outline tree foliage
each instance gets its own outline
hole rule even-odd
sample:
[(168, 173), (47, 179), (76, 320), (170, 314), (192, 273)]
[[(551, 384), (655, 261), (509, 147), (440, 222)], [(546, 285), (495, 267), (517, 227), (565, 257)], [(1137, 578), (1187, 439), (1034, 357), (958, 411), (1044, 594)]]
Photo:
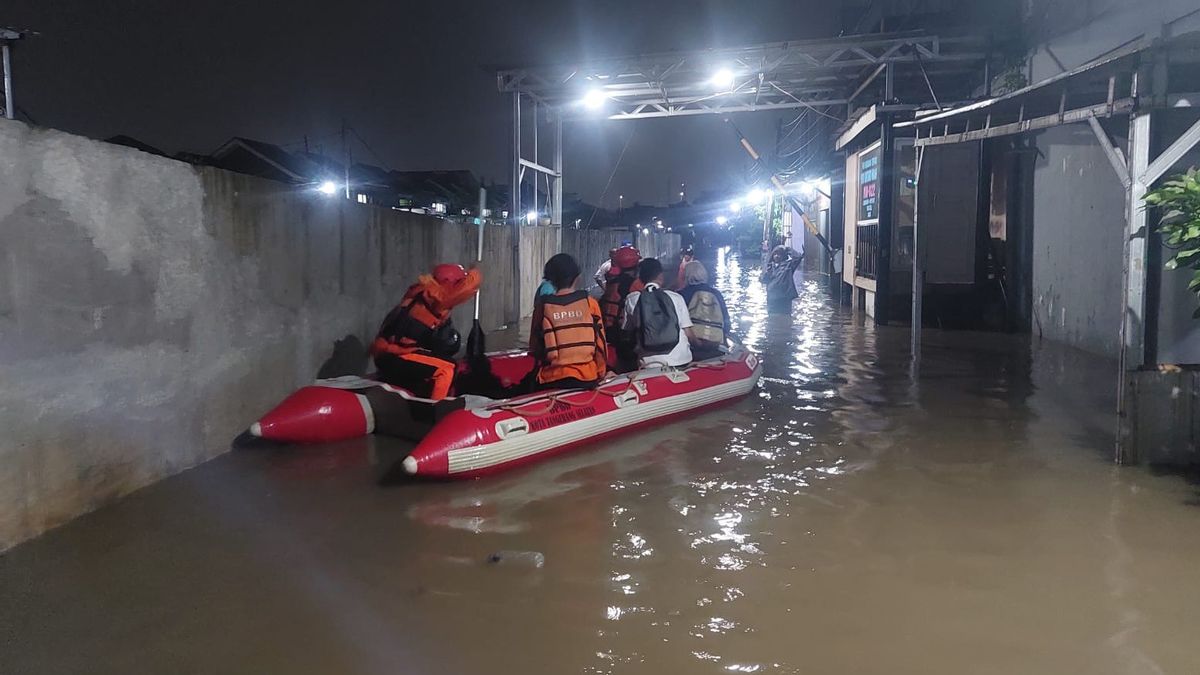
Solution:
[[(1164, 182), (1161, 187), (1147, 193), (1144, 198), (1146, 205), (1159, 208), (1161, 212), (1158, 230), (1162, 238), (1163, 244), (1175, 253), (1164, 264), (1167, 270), (1189, 269), (1193, 272), (1187, 289), (1200, 296), (1200, 176), (1194, 166), (1185, 173), (1174, 176)], [(1193, 318), (1200, 318), (1200, 306), (1193, 313)]]

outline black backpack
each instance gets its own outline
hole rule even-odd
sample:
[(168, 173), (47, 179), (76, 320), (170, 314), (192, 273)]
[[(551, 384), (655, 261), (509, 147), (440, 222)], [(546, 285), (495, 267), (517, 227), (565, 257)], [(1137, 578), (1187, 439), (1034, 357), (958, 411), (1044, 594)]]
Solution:
[(667, 354), (675, 348), (680, 338), (680, 326), (674, 303), (667, 292), (656, 286), (650, 286), (640, 292), (636, 308), (637, 324), (637, 342), (639, 350), (643, 355)]

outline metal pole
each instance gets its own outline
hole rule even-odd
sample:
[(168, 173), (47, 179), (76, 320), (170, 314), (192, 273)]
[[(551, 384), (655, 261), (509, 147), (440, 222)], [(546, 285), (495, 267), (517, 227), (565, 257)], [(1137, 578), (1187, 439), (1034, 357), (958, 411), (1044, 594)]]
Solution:
[(1129, 399), (1131, 395), (1130, 373), (1143, 366), (1146, 301), (1148, 218), (1142, 202), (1148, 187), (1142, 182), (1149, 160), (1149, 148), (1151, 136), (1151, 118), (1149, 112), (1131, 114), (1129, 135), (1128, 164), (1131, 182), (1126, 194), (1126, 223), (1124, 237), (1122, 320), (1120, 327), (1119, 373), (1117, 406), (1118, 422), (1116, 461), (1123, 465), (1137, 462), (1135, 431), (1129, 416)]
[(925, 273), (925, 265), (922, 257), (925, 252), (921, 240), (921, 231), (919, 225), (921, 177), (924, 146), (913, 146), (916, 154), (914, 184), (913, 243), (912, 305), (911, 328), (911, 349), (914, 378), (919, 371), (921, 352), (922, 317), (923, 301), (923, 288)]
[(511, 236), (512, 278), (513, 291), (512, 296), (513, 307), (508, 319), (514, 325), (520, 321), (521, 296), (520, 285), (520, 239), (521, 199), (520, 195), (521, 126), (520, 92), (513, 92), (513, 153), (510, 198), (512, 222)]
[[(486, 188), (480, 186), (477, 216), (478, 214), (478, 229), (477, 262), (482, 262), (482, 258), (484, 245), (484, 232), (485, 222), (484, 213), (487, 201), (487, 193)], [(474, 303), (474, 319), (478, 321), (480, 314), (481, 291), (477, 290)]]
[(350, 153), (346, 137), (346, 123), (343, 117), (341, 131), (341, 141), (343, 146), (344, 174), (344, 190), (346, 199), (350, 199), (351, 195), (350, 190)]
[(564, 225), (562, 216), (563, 208), (562, 198), (563, 190), (563, 123), (561, 111), (555, 114), (554, 159), (554, 169), (557, 174), (553, 181), (552, 204), (552, 224)]
[[(533, 137), (534, 155), (533, 162), (540, 165), (539, 156), (539, 147), (538, 128), (539, 124), (538, 115), (538, 105), (536, 97), (533, 102), (532, 114), (533, 126)], [(538, 205), (538, 189), (539, 177), (537, 172), (535, 172), (532, 179), (533, 192), (532, 196), (533, 200), (533, 208), (532, 210), (535, 215), (535, 225), (540, 224), (540, 215)]]
[(2, 54), (3, 70), (3, 81), (5, 101), (4, 109), (6, 118), (11, 120), (15, 118), (15, 106), (13, 98), (13, 91), (11, 69), (11, 52), (9, 42), (4, 42), (0, 47)]

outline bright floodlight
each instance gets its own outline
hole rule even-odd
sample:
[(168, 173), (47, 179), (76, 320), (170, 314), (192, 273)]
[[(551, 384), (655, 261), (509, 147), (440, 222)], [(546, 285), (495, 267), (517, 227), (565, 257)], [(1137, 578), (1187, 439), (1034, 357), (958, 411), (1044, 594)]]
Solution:
[(536, 222), (537, 218), (537, 213), (534, 211), (529, 211), (526, 215), (527, 222), (532, 223)]
[(718, 215), (715, 220), (718, 225), (724, 225), (728, 222), (728, 218), (722, 215)]
[(650, 232), (649, 228), (643, 228), (642, 231), (643, 235), (648, 235), (651, 233)]
[(324, 181), (317, 188), (319, 192), (325, 195), (334, 195), (337, 191), (337, 184), (332, 181)]
[(742, 208), (742, 204), (738, 201), (734, 201), (730, 203), (730, 208), (731, 212), (735, 213), (735, 214), (740, 212)]
[(722, 68), (716, 71), (711, 79), (711, 84), (715, 87), (722, 90), (732, 88), (735, 78), (734, 74), (729, 68)]
[(765, 197), (764, 193), (761, 189), (755, 188), (748, 192), (746, 199), (747, 203), (755, 204), (762, 203)]
[(583, 102), (586, 107), (593, 109), (597, 109), (602, 106), (606, 98), (603, 92), (598, 89), (589, 90), (584, 96)]

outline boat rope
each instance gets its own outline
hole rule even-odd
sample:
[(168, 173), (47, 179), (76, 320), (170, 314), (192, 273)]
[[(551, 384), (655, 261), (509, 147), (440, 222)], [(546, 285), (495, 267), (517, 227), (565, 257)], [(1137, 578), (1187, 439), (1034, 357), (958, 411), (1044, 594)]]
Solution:
[[(639, 378), (637, 373), (630, 376), (625, 387), (619, 390), (604, 390), (602, 384), (591, 390), (591, 395), (584, 400), (573, 399), (582, 392), (576, 391), (565, 391), (549, 393), (543, 398), (536, 398), (518, 403), (499, 405), (498, 409), (510, 411), (523, 418), (538, 418), (551, 413), (559, 403), (574, 407), (584, 407), (590, 405), (600, 394), (616, 398), (624, 395), (635, 387), (635, 382), (672, 373), (684, 373), (693, 368), (703, 368), (722, 371), (728, 364), (728, 360), (722, 359), (715, 362), (698, 362), (691, 364), (686, 368), (666, 367), (646, 376)], [(525, 409), (529, 404), (546, 401), (545, 407), (531, 411)]]

